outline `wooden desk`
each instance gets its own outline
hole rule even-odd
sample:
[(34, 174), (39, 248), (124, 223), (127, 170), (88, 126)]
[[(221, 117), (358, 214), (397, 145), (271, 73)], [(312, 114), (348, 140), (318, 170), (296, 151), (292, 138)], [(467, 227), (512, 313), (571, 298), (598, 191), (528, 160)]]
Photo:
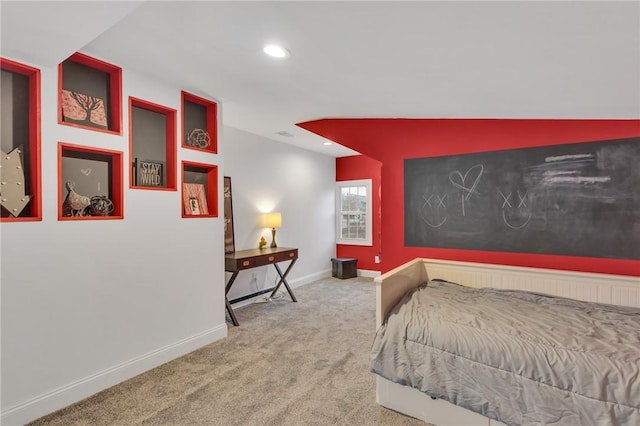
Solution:
[[(231, 304), (239, 302), (264, 293), (271, 292), (270, 297), (273, 297), (283, 283), (293, 302), (298, 302), (286, 280), (286, 277), (298, 258), (298, 248), (278, 248), (251, 249), (225, 254), (225, 271), (232, 272), (231, 276), (225, 287), (225, 301), (227, 310), (234, 326), (239, 325), (232, 308)], [(229, 301), (227, 295), (240, 271), (267, 265), (273, 264), (280, 278), (276, 286)], [(278, 264), (284, 261), (291, 261), (283, 274)]]

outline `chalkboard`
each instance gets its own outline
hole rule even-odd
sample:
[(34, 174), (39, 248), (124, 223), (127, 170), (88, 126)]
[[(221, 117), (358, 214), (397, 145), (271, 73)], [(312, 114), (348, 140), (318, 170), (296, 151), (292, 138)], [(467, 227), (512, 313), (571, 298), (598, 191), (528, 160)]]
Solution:
[(579, 143), (449, 156), (404, 160), (404, 237), (406, 246), (463, 249), (627, 259), (640, 259), (640, 137), (633, 138)]

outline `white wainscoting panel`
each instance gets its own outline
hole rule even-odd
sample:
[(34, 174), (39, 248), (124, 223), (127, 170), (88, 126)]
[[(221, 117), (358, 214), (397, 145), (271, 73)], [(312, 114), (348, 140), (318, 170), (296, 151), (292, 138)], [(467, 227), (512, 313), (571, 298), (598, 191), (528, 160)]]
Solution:
[(636, 307), (640, 307), (640, 277), (533, 268), (464, 262), (446, 261), (430, 259), (423, 259), (424, 266), (430, 279), (438, 278), (475, 288), (486, 287), (531, 291), (551, 295), (587, 301)]

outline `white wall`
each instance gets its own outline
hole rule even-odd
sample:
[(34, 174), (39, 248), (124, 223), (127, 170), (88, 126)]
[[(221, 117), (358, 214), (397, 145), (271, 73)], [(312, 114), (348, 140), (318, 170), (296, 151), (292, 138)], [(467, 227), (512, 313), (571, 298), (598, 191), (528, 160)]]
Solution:
[[(42, 222), (4, 222), (0, 224), (1, 376), (1, 424), (6, 425), (22, 424), (70, 404), (117, 383), (226, 336), (227, 328), (224, 307), (224, 285), (229, 275), (224, 272), (222, 196), (218, 202), (219, 218), (181, 219), (181, 191), (129, 190), (128, 97), (133, 96), (180, 111), (180, 89), (215, 101), (211, 95), (189, 88), (175, 87), (123, 68), (123, 135), (117, 136), (57, 124), (57, 69), (26, 62), (42, 71)], [(261, 210), (282, 211), (283, 225), (276, 234), (278, 246), (299, 248), (299, 259), (288, 278), (293, 288), (330, 274), (330, 258), (335, 255), (334, 220), (335, 159), (224, 126), (220, 133), (218, 155), (181, 149), (178, 139), (178, 168), (183, 160), (219, 165), (219, 193), (224, 175), (232, 178), (236, 250), (256, 247), (261, 234), (271, 243), (270, 231), (258, 225)], [(103, 221), (57, 221), (57, 145), (59, 141), (119, 151), (124, 153), (124, 219)], [(273, 267), (264, 267), (240, 274), (230, 294), (230, 299), (273, 286), (277, 275)]]
[[(221, 218), (181, 219), (181, 191), (129, 190), (128, 95), (180, 110), (180, 90), (189, 88), (173, 87), (123, 68), (123, 136), (111, 135), (57, 124), (57, 69), (29, 64), (42, 70), (42, 171), (43, 221), (1, 224), (1, 340), (2, 424), (9, 425), (25, 423), (227, 335), (224, 305), (224, 271), (223, 224)], [(58, 141), (124, 151), (124, 219), (101, 221), (57, 221), (57, 145)], [(178, 148), (178, 168), (182, 159), (219, 165), (219, 192), (222, 188), (223, 139), (217, 155)], [(283, 243), (291, 238), (291, 231), (283, 231)], [(211, 96), (193, 91), (197, 95), (214, 100)], [(220, 196), (219, 213), (223, 209)]]
[[(335, 158), (295, 147), (236, 129), (225, 126), (223, 130), (224, 148), (224, 175), (231, 177), (234, 229), (236, 250), (257, 248), (261, 234), (271, 244), (271, 230), (260, 225), (261, 213), (265, 211), (278, 211), (282, 213), (282, 227), (277, 229), (276, 240), (279, 247), (293, 247), (299, 249), (299, 258), (287, 278), (292, 287), (308, 283), (319, 278), (331, 275), (331, 258), (335, 256)], [(229, 294), (230, 300), (273, 286), (278, 275), (272, 265), (240, 272)]]

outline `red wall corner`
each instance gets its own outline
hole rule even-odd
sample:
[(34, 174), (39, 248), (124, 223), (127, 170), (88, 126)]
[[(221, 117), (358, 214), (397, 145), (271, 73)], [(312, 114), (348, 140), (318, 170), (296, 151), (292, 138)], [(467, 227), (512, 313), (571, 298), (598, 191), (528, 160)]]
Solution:
[[(404, 246), (404, 192), (403, 161), (408, 158), (418, 158), (564, 144), (636, 137), (640, 136), (640, 120), (557, 120), (535, 119), (326, 119), (298, 124), (299, 126), (325, 137), (379, 161), (382, 165), (379, 179), (381, 191), (384, 195), (384, 202), (380, 204), (381, 215), (380, 234), (376, 233), (375, 246), (379, 245), (383, 254), (381, 264), (377, 265), (370, 262), (374, 255), (374, 250), (363, 253), (352, 247), (338, 247), (339, 255), (360, 257), (358, 267), (362, 269), (374, 268), (384, 273), (416, 257), (421, 257), (567, 270), (636, 276), (640, 276), (640, 260), (634, 260), (483, 251), (410, 247)], [(354, 162), (363, 161), (349, 157), (337, 160), (336, 179), (365, 178), (361, 175), (351, 177), (349, 167), (356, 169)], [(373, 172), (363, 167), (362, 172)]]
[(364, 246), (337, 244), (336, 249), (336, 257), (351, 258), (358, 258), (357, 267), (361, 270), (380, 271), (381, 264), (376, 264), (374, 260), (376, 256), (382, 256), (381, 237), (381, 168), (382, 164), (378, 161), (366, 156), (360, 155), (336, 158), (336, 182), (342, 181), (366, 179), (372, 179), (373, 202), (372, 207), (372, 246)]

